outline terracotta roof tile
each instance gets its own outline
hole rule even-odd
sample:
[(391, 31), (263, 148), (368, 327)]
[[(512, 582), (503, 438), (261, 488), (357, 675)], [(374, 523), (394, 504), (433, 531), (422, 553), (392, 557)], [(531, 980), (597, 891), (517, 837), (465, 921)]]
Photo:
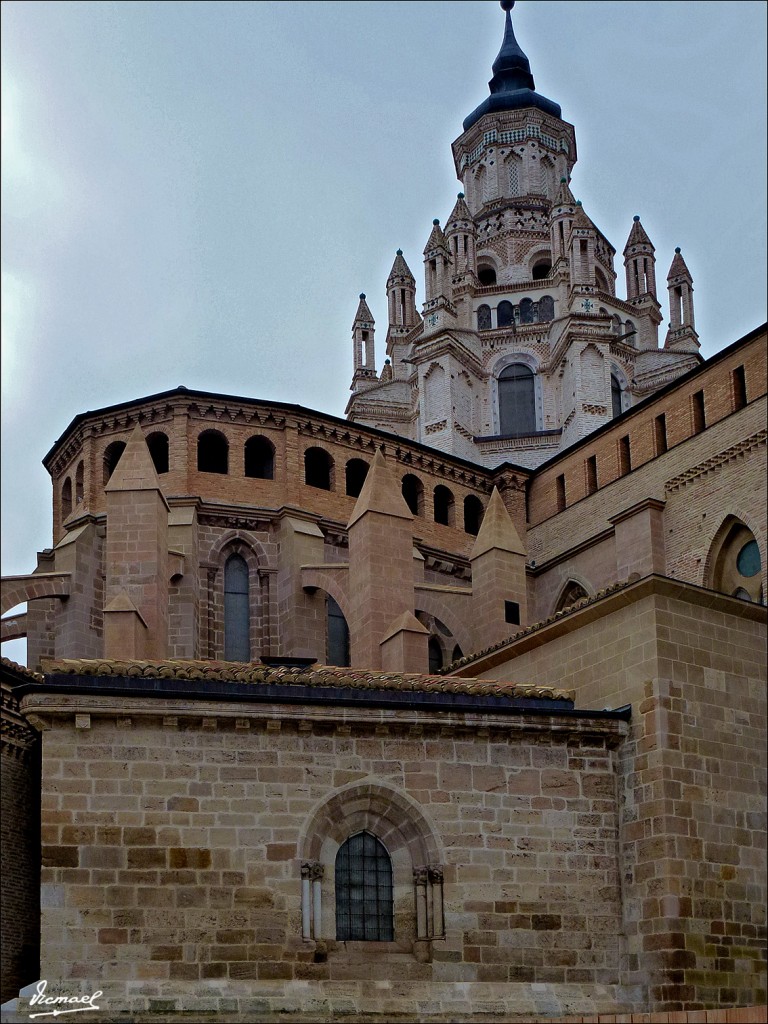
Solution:
[(522, 698), (541, 700), (573, 700), (573, 692), (551, 687), (495, 681), (460, 679), (439, 675), (381, 672), (315, 664), (308, 667), (268, 666), (258, 662), (244, 663), (213, 661), (168, 660), (164, 661), (138, 661), (95, 659), (44, 660), (45, 676), (56, 675), (185, 679), (236, 682), (244, 684), (291, 685), (306, 687), (324, 687), (433, 693), (461, 694), (500, 697), (512, 700)]

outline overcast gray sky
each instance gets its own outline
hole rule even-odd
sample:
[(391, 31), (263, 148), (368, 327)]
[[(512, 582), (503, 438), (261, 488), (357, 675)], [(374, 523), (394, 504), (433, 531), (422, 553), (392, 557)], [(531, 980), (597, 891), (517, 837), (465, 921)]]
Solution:
[[(445, 222), (458, 190), (449, 149), (465, 118), (484, 97), (503, 30), (503, 15), (496, 0), (349, 2), (6, 2), (2, 9), (3, 196), (2, 553), (4, 574), (33, 570), (36, 551), (51, 544), (50, 482), (39, 461), (75, 414), (182, 385), (192, 388), (298, 403), (343, 415), (351, 376), (350, 330), (359, 291), (365, 291), (378, 324), (378, 366), (386, 331), (385, 280), (397, 248), (402, 247), (421, 288), (421, 254), (435, 216)], [(694, 278), (697, 321), (704, 355), (711, 355), (765, 320), (765, 239), (766, 3), (756, 2), (521, 2), (513, 13), (518, 40), (530, 58), (538, 91), (557, 101), (576, 128), (579, 157), (571, 188), (621, 254), (636, 212), (656, 246), (660, 285), (679, 244)]]

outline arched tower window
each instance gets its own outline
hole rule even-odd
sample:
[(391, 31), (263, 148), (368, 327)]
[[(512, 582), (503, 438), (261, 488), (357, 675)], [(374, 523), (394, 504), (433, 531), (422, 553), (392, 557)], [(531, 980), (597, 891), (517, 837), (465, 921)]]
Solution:
[(492, 286), (497, 284), (497, 276), (495, 268), (490, 263), (479, 263), (477, 273), (479, 281), (482, 286)]
[(339, 849), (336, 857), (335, 872), (336, 916), (336, 941), (394, 941), (392, 867), (388, 852), (382, 843), (371, 833), (364, 831), (350, 837)]
[(150, 433), (146, 439), (147, 446), (155, 468), (158, 475), (169, 472), (169, 443), (168, 436), (162, 431)]
[(327, 665), (346, 667), (350, 665), (350, 637), (348, 625), (345, 617), (337, 602), (328, 594), (327, 599)]
[(477, 308), (478, 331), (487, 330), (492, 329), (491, 309), (488, 305), (484, 304)]
[(347, 462), (345, 469), (346, 495), (357, 498), (361, 492), (369, 470), (369, 464), (363, 460), (359, 459), (352, 459)]
[(502, 435), (516, 435), (525, 436), (535, 433), (536, 428), (534, 375), (531, 369), (524, 364), (516, 363), (506, 367), (499, 376), (498, 385), (500, 431)]
[(473, 495), (468, 495), (464, 501), (464, 531), (469, 534), (474, 535), (478, 534), (483, 514), (483, 505), (479, 498)]
[(108, 445), (104, 452), (103, 461), (103, 483), (105, 484), (109, 481), (126, 446), (125, 442), (121, 441), (114, 441)]
[(618, 417), (622, 411), (622, 390), (620, 382), (616, 376), (612, 373), (611, 378), (611, 394), (612, 416), (614, 418)]
[(274, 467), (275, 449), (273, 444), (266, 437), (256, 435), (246, 441), (244, 448), (244, 474), (246, 478), (266, 479), (270, 480), (274, 479)]
[(535, 322), (534, 309), (534, 302), (529, 298), (524, 298), (520, 304), (520, 322), (523, 324), (530, 324)]
[(532, 279), (535, 281), (546, 279), (550, 274), (552, 267), (551, 260), (547, 258), (539, 260), (535, 263), (532, 269)]
[(84, 465), (83, 461), (80, 461), (77, 466), (76, 470), (75, 485), (75, 501), (77, 505), (82, 502), (84, 498)]
[(454, 498), (451, 490), (443, 485), (438, 485), (434, 491), (434, 522), (444, 525), (453, 525)]
[(544, 295), (538, 302), (538, 316), (539, 322), (548, 322), (554, 319), (554, 301), (552, 297), (548, 295)]
[(402, 481), (402, 491), (403, 497), (411, 512), (415, 516), (422, 516), (424, 503), (423, 494), (423, 486), (419, 478), (411, 474), (407, 474)]
[(513, 325), (514, 321), (514, 312), (512, 304), (506, 300), (499, 303), (497, 310), (497, 324), (499, 328)]
[(228, 441), (224, 434), (219, 431), (211, 429), (204, 431), (199, 435), (197, 445), (197, 468), (199, 472), (213, 473), (224, 475), (228, 474)]
[(250, 662), (250, 622), (249, 575), (247, 563), (240, 555), (234, 554), (227, 559), (224, 571), (224, 658), (228, 661)]
[(331, 490), (332, 484), (332, 472), (334, 464), (332, 457), (325, 449), (314, 447), (306, 450), (304, 455), (305, 471), (305, 483), (310, 486), (326, 490)]
[(61, 515), (62, 521), (69, 517), (72, 511), (72, 485), (71, 478), (67, 477), (64, 482), (61, 493)]

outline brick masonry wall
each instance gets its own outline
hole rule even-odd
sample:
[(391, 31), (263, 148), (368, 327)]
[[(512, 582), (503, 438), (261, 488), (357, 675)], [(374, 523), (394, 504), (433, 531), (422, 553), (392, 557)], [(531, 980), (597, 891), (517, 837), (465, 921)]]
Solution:
[[(707, 428), (729, 419), (736, 410), (732, 374), (739, 365), (744, 367), (749, 405), (759, 403), (750, 421), (758, 430), (765, 427), (764, 405), (758, 401), (766, 395), (766, 342), (764, 334), (728, 356), (716, 361), (704, 371), (644, 408), (624, 417), (612, 428), (571, 454), (567, 453), (536, 475), (529, 494), (529, 521), (533, 528), (557, 514), (555, 479), (559, 474), (565, 474), (567, 502), (569, 506), (587, 495), (586, 459), (596, 456), (598, 486), (602, 488), (620, 479), (618, 447), (620, 437), (629, 436), (633, 471), (651, 462), (660, 462), (663, 467), (653, 471), (659, 475), (658, 484), (664, 484), (660, 474), (676, 475), (668, 471), (676, 461), (681, 460), (679, 472), (691, 465), (691, 448), (678, 450), (675, 458), (671, 458), (678, 446), (695, 435), (692, 407), (692, 396), (703, 389)], [(668, 454), (657, 460), (654, 427), (655, 418), (661, 414), (666, 416)], [(623, 506), (632, 505), (630, 477), (622, 480), (622, 486), (628, 486), (628, 497)], [(652, 478), (646, 474), (643, 478), (645, 484)], [(742, 431), (737, 441), (747, 435)], [(742, 427), (742, 416), (737, 423)]]
[[(101, 986), (128, 981), (152, 983), (177, 997), (181, 985), (201, 979), (259, 982), (385, 980), (418, 981), (424, 999), (431, 983), (463, 982), (563, 984), (601, 990), (604, 1004), (619, 980), (620, 924), (614, 742), (617, 726), (572, 720), (565, 732), (552, 731), (552, 719), (513, 723), (492, 717), (478, 734), (461, 716), (449, 715), (442, 726), (406, 712), (349, 712), (288, 714), (285, 709), (207, 706), (208, 718), (187, 717), (191, 709), (155, 718), (148, 697), (74, 721), (76, 699), (61, 714), (41, 709), (53, 728), (45, 733), (43, 776), (43, 976), (94, 979)], [(351, 831), (372, 794), (382, 794), (391, 817), (383, 838), (393, 849), (399, 833), (411, 843), (395, 852), (395, 943), (370, 958), (333, 940), (334, 843), (311, 830), (324, 804), (334, 798)], [(411, 848), (425, 828), (435, 856), (443, 860), (447, 936), (432, 944), (431, 962), (420, 962), (409, 952), (414, 928)], [(300, 859), (315, 846), (325, 867), (323, 894), (328, 961), (316, 963), (314, 943), (301, 942)]]
[[(765, 515), (765, 434), (766, 402), (764, 397), (636, 470), (628, 476), (600, 488), (596, 493), (567, 507), (565, 511), (528, 529), (528, 554), (544, 571), (535, 580), (537, 607), (541, 614), (551, 608), (565, 579), (565, 564), (573, 563), (591, 593), (617, 581), (617, 565), (606, 559), (594, 558), (591, 539), (611, 528), (609, 519), (650, 496), (665, 501), (664, 522), (666, 574), (704, 585), (704, 567), (715, 531), (728, 513), (749, 519), (761, 543), (764, 572), (768, 557), (760, 527)], [(585, 473), (582, 463), (592, 453), (589, 449), (571, 473)], [(549, 487), (555, 491), (554, 468)], [(533, 490), (541, 485), (538, 477)]]
[[(346, 526), (357, 499), (346, 494), (345, 465), (353, 457), (370, 463), (377, 448), (382, 447), (398, 478), (413, 472), (423, 483), (425, 498), (424, 515), (419, 518), (415, 533), (426, 544), (467, 556), (474, 538), (463, 531), (463, 501), (471, 493), (487, 504), (491, 474), (480, 466), (475, 470), (441, 452), (424, 452), (401, 437), (390, 441), (355, 424), (348, 429), (314, 412), (303, 419), (281, 414), (279, 409), (261, 408), (257, 416), (247, 404), (239, 408), (236, 398), (230, 403), (216, 402), (207, 408), (177, 399), (173, 417), (167, 412), (162, 419), (152, 418), (154, 407), (138, 401), (130, 416), (99, 424), (84, 424), (72, 437), (53, 466), (54, 541), (64, 536), (60, 506), (61, 486), (83, 454), (91, 468), (86, 475), (85, 497), (78, 512), (105, 513), (103, 469), (104, 452), (114, 440), (126, 441), (135, 422), (141, 422), (145, 437), (158, 429), (169, 436), (169, 472), (159, 475), (165, 497), (197, 496), (209, 502), (246, 507), (255, 510), (276, 510), (290, 505)], [(197, 438), (203, 431), (213, 429), (223, 434), (230, 445), (227, 474), (197, 472)], [(275, 447), (274, 480), (266, 480), (244, 477), (244, 443), (253, 436), (266, 437)], [(330, 492), (304, 483), (304, 451), (313, 447), (323, 448), (334, 458)], [(433, 522), (433, 491), (441, 483), (454, 494), (455, 527)]]

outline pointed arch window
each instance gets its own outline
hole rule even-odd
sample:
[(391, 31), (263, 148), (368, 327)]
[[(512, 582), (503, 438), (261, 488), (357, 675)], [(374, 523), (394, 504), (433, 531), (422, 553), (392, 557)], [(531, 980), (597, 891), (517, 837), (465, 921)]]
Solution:
[(622, 414), (622, 387), (617, 377), (613, 373), (611, 376), (611, 395), (612, 417), (615, 418)]
[(571, 579), (565, 585), (555, 608), (555, 612), (563, 611), (589, 596), (586, 590), (581, 584), (576, 581)]
[(762, 585), (762, 561), (759, 546), (753, 532), (741, 521), (731, 517), (726, 522), (719, 532), (712, 547), (709, 560), (712, 566), (709, 585), (715, 590), (757, 603), (764, 603), (764, 596)]
[(392, 865), (386, 847), (371, 833), (364, 831), (352, 836), (338, 849), (335, 867), (336, 916), (336, 937), (338, 941), (394, 941)]
[(327, 665), (345, 667), (350, 665), (350, 636), (347, 621), (339, 605), (329, 594), (327, 600)]
[(250, 617), (249, 594), (249, 572), (247, 564), (240, 555), (234, 554), (227, 559), (224, 572), (224, 658), (228, 661), (250, 662)]
[(534, 374), (527, 365), (516, 363), (508, 366), (501, 372), (498, 383), (500, 431), (501, 435), (512, 435), (527, 436), (536, 432), (535, 394)]
[(443, 668), (443, 653), (441, 644), (437, 637), (433, 636), (428, 639), (428, 652), (429, 674), (437, 674)]

